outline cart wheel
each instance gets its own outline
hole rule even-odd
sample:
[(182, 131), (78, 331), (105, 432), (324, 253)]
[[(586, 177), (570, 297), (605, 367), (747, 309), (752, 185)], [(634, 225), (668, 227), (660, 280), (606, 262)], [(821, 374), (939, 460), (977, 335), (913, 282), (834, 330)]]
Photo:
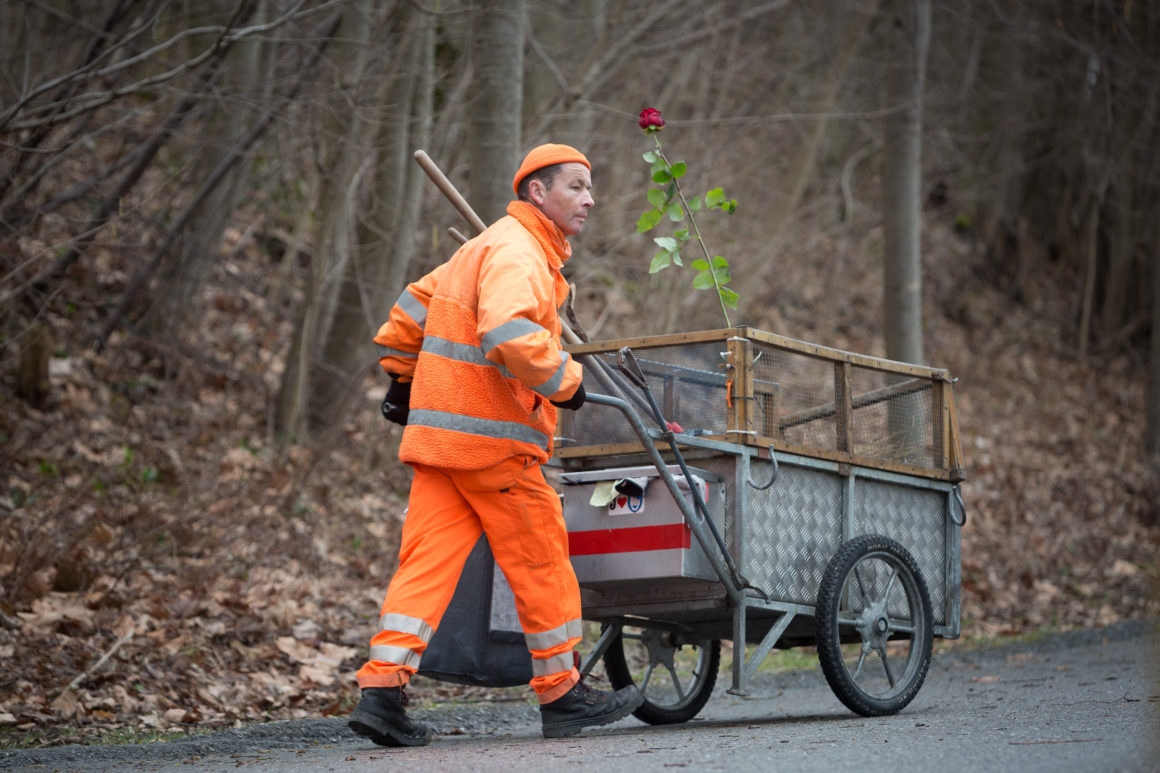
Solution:
[(720, 663), (721, 640), (703, 640), (691, 643), (675, 644), (671, 632), (626, 626), (610, 644), (603, 658), (606, 672), (611, 685), (616, 689), (636, 684), (644, 695), (644, 703), (632, 713), (641, 721), (655, 725), (683, 723), (693, 718), (707, 702), (714, 688)]
[(929, 669), (932, 647), (932, 613), (927, 587), (912, 556), (898, 543), (882, 536), (862, 535), (844, 544), (828, 564), (818, 593), (815, 626), (818, 653), (823, 673), (836, 696), (851, 710), (863, 716), (883, 716), (897, 713), (915, 697)]

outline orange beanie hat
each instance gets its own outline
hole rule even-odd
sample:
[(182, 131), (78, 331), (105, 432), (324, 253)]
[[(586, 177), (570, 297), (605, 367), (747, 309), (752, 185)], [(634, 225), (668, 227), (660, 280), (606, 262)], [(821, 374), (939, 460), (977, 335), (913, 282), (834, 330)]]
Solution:
[(583, 153), (569, 146), (560, 144), (543, 144), (531, 150), (523, 161), (513, 180), (513, 190), (518, 197), (518, 187), (523, 178), (535, 171), (554, 164), (569, 162), (578, 162), (591, 169), (591, 164)]

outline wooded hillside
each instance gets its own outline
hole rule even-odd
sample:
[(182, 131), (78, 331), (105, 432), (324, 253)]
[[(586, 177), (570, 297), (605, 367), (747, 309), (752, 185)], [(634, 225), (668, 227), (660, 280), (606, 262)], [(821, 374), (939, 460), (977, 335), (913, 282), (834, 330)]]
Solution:
[[(370, 339), (403, 286), (451, 254), (465, 225), (411, 159), (424, 148), (489, 221), (502, 213), (521, 154), (545, 140), (575, 145), (591, 157), (597, 204), (567, 266), (579, 319), (595, 339), (722, 327), (717, 300), (676, 267), (648, 274), (657, 246), (636, 228), (650, 180), (639, 110), (661, 109), (665, 152), (689, 165), (682, 184), (699, 193), (721, 185), (738, 210), (699, 215), (706, 245), (727, 259), (740, 303), (731, 321), (848, 351), (886, 355), (884, 179), (900, 158), (885, 153), (895, 103), (885, 85), (898, 51), (889, 40), (924, 0), (797, 3), (781, 0), (378, 2), (372, 0), (7, 1), (0, 16), (0, 548), (0, 727), (3, 739), (78, 740), (109, 726), (204, 727), (347, 710), (396, 553), (409, 473), (396, 459), (399, 430), (377, 415), (385, 385)], [(924, 363), (951, 370), (964, 443), (963, 630), (967, 638), (1089, 626), (1160, 613), (1160, 279), (1156, 206), (1160, 185), (1160, 5), (1129, 0), (933, 3), (921, 104), (921, 338)]]

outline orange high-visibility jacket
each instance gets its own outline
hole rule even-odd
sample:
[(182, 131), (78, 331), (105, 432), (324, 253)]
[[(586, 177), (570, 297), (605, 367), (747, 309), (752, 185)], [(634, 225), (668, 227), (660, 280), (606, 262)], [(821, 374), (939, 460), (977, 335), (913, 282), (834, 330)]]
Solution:
[(551, 455), (557, 410), (548, 400), (567, 400), (581, 384), (582, 367), (561, 349), (559, 311), (570, 289), (560, 270), (572, 251), (564, 233), (531, 203), (512, 201), (505, 216), (462, 246), (448, 261), (406, 288), (374, 340), (380, 347), (380, 364), (388, 372), (413, 380), (409, 417), (400, 448), (401, 461), (451, 469), (485, 469), (518, 454), (544, 461)]

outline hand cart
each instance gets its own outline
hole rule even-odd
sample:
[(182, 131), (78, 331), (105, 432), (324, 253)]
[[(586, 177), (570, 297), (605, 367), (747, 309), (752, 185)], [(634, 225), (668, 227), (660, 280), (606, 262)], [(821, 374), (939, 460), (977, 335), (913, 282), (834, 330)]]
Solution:
[(956, 638), (960, 632), (960, 530), (966, 517), (959, 489), (963, 466), (949, 373), (826, 348), (744, 327), (696, 333), (568, 345), (593, 377), (586, 406), (577, 413), (561, 411), (555, 456), (573, 560), (582, 590), (583, 618), (602, 624), (601, 637), (581, 668), (587, 674), (601, 658), (613, 688), (637, 684), (646, 697), (635, 716), (653, 725), (689, 721), (705, 704), (716, 685), (723, 639), (734, 642), (730, 693), (742, 695), (766, 655), (774, 648), (816, 647), (822, 669), (837, 697), (852, 711), (865, 716), (896, 714), (916, 696), (929, 667), (933, 637)]

